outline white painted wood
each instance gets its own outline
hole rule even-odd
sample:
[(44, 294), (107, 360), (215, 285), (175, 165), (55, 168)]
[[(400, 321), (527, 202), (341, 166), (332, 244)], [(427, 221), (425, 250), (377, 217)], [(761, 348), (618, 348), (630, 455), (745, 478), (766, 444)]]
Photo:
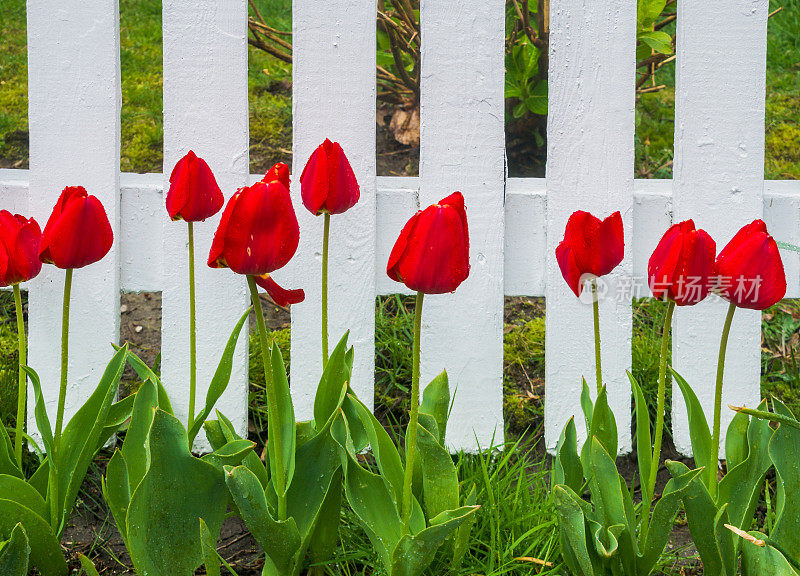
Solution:
[(373, 401), (376, 211), (376, 159), (375, 136), (376, 92), (376, 0), (295, 0), (293, 4), (293, 173), (292, 193), (301, 229), (300, 247), (294, 261), (286, 268), (293, 278), (292, 287), (303, 287), (307, 300), (292, 307), (292, 340), (291, 383), (296, 415), (300, 420), (313, 415), (313, 398), (322, 370), (320, 297), (321, 254), (323, 219), (309, 213), (301, 202), (299, 176), (312, 151), (327, 138), (340, 143), (350, 161), (360, 186), (361, 196), (359, 203), (344, 214), (332, 216), (329, 261), (329, 341), (332, 349), (346, 330), (351, 330), (349, 341), (355, 348), (355, 361), (351, 385), (357, 395), (370, 407)]
[(458, 190), (465, 196), (470, 238), (470, 276), (454, 294), (428, 296), (425, 300), (422, 327), (421, 369), (423, 386), (443, 370), (447, 370), (455, 396), (446, 442), (453, 448), (474, 449), (476, 441), (482, 446), (503, 441), (502, 368), (504, 182), (504, 0), (458, 0), (454, 2), (421, 0), (421, 28), (422, 42), (420, 204), (423, 208)]
[(504, 258), (504, 295), (545, 294), (545, 271), (547, 263), (546, 248), (547, 244), (546, 203), (546, 179), (509, 179), (506, 184)]
[[(724, 0), (713, 4), (679, 0), (677, 30), (675, 147), (673, 191), (674, 218), (677, 222), (692, 217), (697, 225), (710, 233), (720, 250), (741, 226), (761, 216), (763, 183), (766, 41), (768, 0)], [(711, 298), (694, 307), (677, 310), (673, 341), (673, 360), (676, 368), (694, 388), (710, 420), (712, 415), (717, 351), (727, 304)], [(757, 311), (737, 310), (728, 344), (723, 404), (757, 405), (760, 395), (760, 315)], [(673, 400), (673, 436), (677, 447), (683, 454), (691, 451), (684, 403), (678, 390)], [(722, 410), (723, 433), (732, 416), (732, 411)]]
[[(248, 150), (249, 142), (247, 84), (247, 15), (245, 2), (218, 2), (214, 0), (163, 0), (164, 98), (164, 187), (175, 163), (190, 149), (207, 161), (227, 199), (248, 180)], [(206, 391), (230, 333), (249, 303), (245, 279), (227, 269), (210, 269), (206, 264), (212, 238), (221, 214), (195, 225), (197, 300), (197, 410), (203, 406)], [(162, 202), (160, 214), (162, 220), (164, 261), (162, 339), (162, 375), (176, 412), (185, 422), (188, 409), (189, 383), (189, 325), (187, 223), (171, 222)], [(248, 340), (245, 332), (238, 342), (229, 387), (216, 407), (232, 420), (240, 434), (247, 435), (247, 358)], [(206, 440), (198, 439), (197, 447), (204, 448)]]
[[(625, 224), (626, 254), (622, 264), (610, 275), (603, 279), (609, 290), (600, 303), (601, 338), (603, 345), (603, 377), (617, 421), (621, 452), (630, 451), (630, 386), (624, 372), (630, 367), (631, 301), (628, 297), (617, 298), (617, 290), (625, 291), (632, 272), (632, 256), (634, 133), (634, 96), (636, 3), (620, 0), (587, 3), (583, 0), (552, 0), (550, 7), (550, 47), (547, 175), (548, 221), (546, 356), (545, 438), (548, 449), (554, 448), (563, 426), (571, 416), (580, 414), (578, 401), (583, 376), (595, 391), (594, 342), (591, 305), (578, 300), (561, 277), (554, 252), (563, 235), (568, 217), (576, 209), (586, 210), (603, 219), (619, 209)], [(579, 434), (584, 435), (583, 417), (575, 417)]]
[[(764, 189), (763, 214), (769, 231), (777, 240), (798, 246), (800, 242), (800, 197), (797, 193), (797, 181), (766, 181)], [(781, 254), (787, 280), (787, 291), (786, 298), (800, 298), (800, 257), (797, 252), (782, 250)]]
[[(121, 93), (120, 82), (118, 2), (104, 0), (40, 0), (27, 3), (28, 45), (28, 102), (30, 145), (30, 179), (29, 210), (43, 228), (63, 188), (68, 185), (82, 185), (103, 203), (116, 236), (111, 252), (101, 261), (75, 271), (72, 289), (69, 368), (65, 415), (65, 424), (95, 388), (119, 338), (119, 247), (119, 186)], [(39, 373), (51, 422), (55, 424), (60, 378), (60, 332), (64, 271), (45, 264), (40, 275), (29, 287), (29, 363)], [(33, 403), (29, 403), (28, 430), (34, 432)]]
[(415, 294), (404, 285), (389, 278), (385, 271), (392, 248), (404, 225), (419, 208), (419, 192), (417, 188), (411, 189), (403, 187), (403, 179), (389, 177), (388, 181), (380, 182), (377, 197), (377, 228), (379, 232), (376, 238), (376, 288), (378, 294), (401, 294), (410, 295)]
[[(165, 183), (163, 174), (143, 174), (130, 179), (129, 175), (122, 175), (121, 180), (122, 191), (120, 208), (121, 214), (121, 281), (123, 292), (134, 292), (157, 291), (162, 290), (164, 273), (164, 255), (163, 230), (172, 223), (164, 217), (165, 204), (162, 189)], [(199, 254), (199, 266), (205, 266), (205, 254)]]

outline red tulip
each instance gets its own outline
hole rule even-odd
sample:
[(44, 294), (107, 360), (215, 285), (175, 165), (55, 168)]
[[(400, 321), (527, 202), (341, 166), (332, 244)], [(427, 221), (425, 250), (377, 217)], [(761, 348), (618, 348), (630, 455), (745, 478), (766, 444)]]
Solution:
[(702, 229), (696, 229), (692, 219), (671, 226), (664, 235), (651, 256), (648, 266), (648, 272), (650, 289), (656, 298), (673, 300), (679, 306), (696, 304), (701, 301), (708, 295), (714, 268), (716, 245), (713, 239)]
[(783, 264), (776, 242), (768, 233), (764, 222), (758, 219), (740, 229), (732, 239), (717, 256), (715, 272), (715, 290), (724, 298), (739, 307), (758, 310), (763, 310), (775, 304), (785, 296), (787, 286)]
[(428, 294), (439, 294), (453, 291), (469, 276), (469, 241), (468, 228), (463, 196), (460, 192), (456, 192), (437, 203), (428, 207), (423, 211), (418, 211), (405, 225), (391, 252), (387, 267), (387, 274), (391, 279), (403, 283), (412, 290)]
[(13, 215), (6, 210), (1, 210), (0, 215), (0, 286), (11, 286), (31, 279), (39, 274), (42, 264), (39, 258), (39, 251), (42, 233), (38, 223), (33, 218), (28, 219), (18, 214)]
[(284, 163), (276, 163), (265, 175), (262, 181), (267, 183), (273, 181), (279, 181), (288, 189), (290, 189), (290, 174), (288, 166)]
[(302, 202), (311, 213), (317, 215), (321, 213), (338, 214), (346, 211), (358, 202), (360, 195), (359, 185), (348, 160), (339, 144), (326, 139), (311, 155), (300, 177)]
[(566, 226), (564, 238), (556, 249), (555, 254), (564, 279), (576, 296), (580, 296), (584, 280), (588, 277), (598, 277), (610, 273), (624, 258), (624, 230), (620, 212), (615, 212), (602, 221), (588, 212), (576, 211), (570, 217)]
[(202, 221), (218, 212), (224, 204), (224, 197), (209, 166), (205, 161), (190, 150), (174, 167), (170, 177), (170, 187), (166, 197), (166, 204), (167, 210), (172, 220), (184, 220), (188, 222)]
[(302, 302), (305, 298), (305, 294), (303, 289), (285, 289), (278, 285), (272, 277), (268, 273), (254, 278), (257, 285), (266, 290), (270, 297), (277, 306), (285, 307)]
[(39, 257), (42, 262), (52, 264), (63, 269), (80, 268), (101, 260), (110, 250), (113, 243), (113, 232), (102, 204), (94, 195), (90, 196), (81, 185), (64, 189), (44, 229), (40, 248)]

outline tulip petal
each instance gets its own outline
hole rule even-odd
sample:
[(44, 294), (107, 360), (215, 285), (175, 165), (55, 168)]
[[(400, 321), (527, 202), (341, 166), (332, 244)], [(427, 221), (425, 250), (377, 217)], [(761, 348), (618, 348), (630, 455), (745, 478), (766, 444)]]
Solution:
[(278, 285), (273, 278), (268, 274), (254, 277), (256, 284), (265, 290), (276, 305), (284, 308), (301, 302), (305, 300), (305, 294), (303, 289), (285, 289)]
[(275, 163), (266, 173), (262, 181), (266, 183), (273, 181), (281, 182), (287, 189), (290, 189), (290, 172), (288, 166), (284, 163)]

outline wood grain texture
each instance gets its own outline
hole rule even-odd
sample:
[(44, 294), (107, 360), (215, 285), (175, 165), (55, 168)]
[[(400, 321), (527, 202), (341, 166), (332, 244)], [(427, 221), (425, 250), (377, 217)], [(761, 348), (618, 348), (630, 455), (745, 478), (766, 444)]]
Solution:
[(329, 261), (329, 339), (331, 350), (346, 331), (350, 330), (349, 342), (356, 348), (351, 387), (368, 407), (373, 404), (376, 215), (376, 159), (375, 136), (376, 94), (376, 0), (295, 0), (293, 4), (293, 171), (292, 194), (301, 229), (300, 245), (297, 255), (278, 280), (290, 275), (292, 287), (303, 287), (307, 301), (292, 307), (292, 338), (291, 383), (296, 415), (301, 420), (313, 414), (313, 398), (322, 370), (320, 297), (321, 286), (322, 218), (310, 214), (302, 204), (299, 179), (303, 167), (315, 148), (327, 138), (339, 142), (349, 159), (360, 186), (361, 194), (359, 203), (344, 214), (332, 216)]
[[(673, 199), (675, 222), (691, 218), (715, 239), (719, 252), (741, 226), (761, 216), (764, 164), (764, 133), (767, 0), (726, 0), (711, 4), (679, 0), (677, 30), (675, 145)], [(694, 388), (710, 420), (713, 409), (717, 351), (727, 303), (711, 298), (690, 309), (678, 309), (673, 340), (674, 366)], [(739, 309), (735, 315), (728, 346), (723, 403), (753, 406), (759, 402), (760, 360), (760, 313)], [(691, 452), (685, 406), (678, 391), (673, 402), (673, 434), (677, 448), (684, 454)], [(733, 413), (723, 408), (721, 443), (724, 447), (724, 432)]]
[(428, 296), (425, 300), (422, 327), (421, 373), (423, 386), (443, 370), (447, 369), (455, 399), (447, 434), (447, 443), (453, 448), (475, 449), (477, 441), (483, 447), (503, 439), (502, 387), (503, 252), (505, 175), (504, 158), (504, 0), (460, 0), (453, 2), (421, 0), (422, 46), (420, 204), (423, 208), (458, 190), (464, 194), (470, 233), (470, 276), (453, 294)]
[[(603, 379), (608, 388), (611, 406), (617, 418), (621, 453), (630, 450), (630, 386), (624, 372), (630, 367), (631, 301), (629, 296), (618, 297), (618, 290), (624, 293), (632, 272), (633, 167), (634, 161), (634, 96), (636, 3), (619, 0), (588, 2), (582, 0), (552, 0), (550, 7), (549, 112), (548, 121), (547, 184), (547, 287), (545, 440), (548, 449), (553, 449), (564, 425), (570, 417), (577, 414), (582, 376), (595, 391), (594, 342), (591, 305), (578, 300), (562, 279), (554, 254), (558, 242), (562, 239), (567, 220), (573, 211), (581, 209), (603, 218), (616, 211), (621, 212), (625, 226), (626, 255), (621, 265), (602, 280), (607, 290), (600, 303)], [(583, 434), (584, 423), (582, 417), (576, 419), (579, 434)]]
[[(40, 0), (27, 5), (28, 36), (28, 102), (30, 145), (29, 210), (43, 228), (63, 188), (69, 185), (81, 185), (103, 202), (115, 236), (115, 242), (109, 254), (99, 262), (75, 271), (72, 289), (69, 368), (65, 415), (65, 424), (95, 388), (119, 338), (119, 289), (120, 285), (119, 226), (120, 107), (121, 109), (118, 2), (102, 0)], [(39, 373), (50, 418), (54, 424), (59, 391), (62, 294), (65, 272), (45, 264), (40, 275), (29, 285), (29, 363)], [(33, 403), (28, 402), (28, 431), (35, 431)]]
[[(163, 0), (164, 54), (164, 190), (169, 188), (168, 178), (173, 166), (190, 149), (208, 162), (227, 201), (237, 188), (246, 185), (249, 173), (248, 166), (247, 15), (245, 2), (218, 2), (214, 0)], [(197, 407), (203, 407), (206, 392), (231, 330), (249, 303), (245, 279), (227, 269), (211, 269), (206, 264), (212, 238), (222, 213), (194, 225), (197, 293)], [(183, 221), (171, 222), (162, 202), (161, 206), (163, 265), (162, 376), (177, 415), (185, 422), (188, 411), (189, 383), (188, 225)], [(247, 357), (248, 341), (245, 330), (237, 345), (229, 387), (216, 407), (232, 420), (239, 434), (247, 436)], [(196, 448), (208, 447), (202, 433), (197, 441)]]

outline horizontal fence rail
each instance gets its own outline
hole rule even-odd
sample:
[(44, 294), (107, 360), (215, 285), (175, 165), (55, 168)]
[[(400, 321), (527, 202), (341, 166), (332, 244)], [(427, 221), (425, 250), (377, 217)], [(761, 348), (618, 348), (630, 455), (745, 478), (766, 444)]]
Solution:
[[(155, 292), (164, 290), (164, 228), (173, 224), (164, 218), (163, 189), (164, 179), (161, 174), (126, 174), (121, 175), (120, 224), (120, 284), (123, 292)], [(511, 178), (506, 181), (505, 204), (504, 292), (506, 296), (542, 297), (546, 295), (547, 229), (547, 183), (545, 179)], [(631, 296), (647, 297), (646, 272), (648, 258), (661, 236), (672, 222), (672, 180), (634, 180), (632, 213), (623, 216), (633, 224), (629, 252), (632, 262), (632, 279)], [(389, 279), (385, 273), (385, 264), (394, 241), (401, 227), (418, 207), (418, 178), (377, 177), (375, 254), (376, 262), (375, 284), (376, 296), (398, 293), (411, 294), (404, 286)], [(764, 219), (772, 234), (781, 241), (800, 245), (800, 181), (765, 181), (763, 197)], [(0, 206), (26, 214), (28, 208), (28, 170), (0, 170)], [(783, 252), (788, 286), (786, 298), (800, 298), (800, 257), (794, 252)], [(759, 381), (740, 382), (732, 374), (726, 382), (727, 386), (747, 395), (758, 394)], [(276, 272), (278, 280), (290, 286), (298, 286), (297, 279), (289, 269)], [(455, 414), (451, 426), (462, 430), (473, 430), (473, 424), (469, 418), (459, 419)], [(563, 422), (548, 420), (546, 425), (556, 437)], [(586, 329), (591, 328), (590, 307), (582, 306), (580, 310), (586, 317), (584, 323)], [(302, 395), (310, 395), (313, 382), (298, 382), (293, 386), (307, 386)], [(463, 442), (458, 448), (475, 448), (474, 442)], [(618, 424), (629, 435), (625, 419)], [(262, 175), (250, 175), (250, 182), (258, 181)], [(558, 312), (551, 310), (550, 320), (557, 319)], [(245, 418), (245, 406), (240, 406), (242, 413), (234, 416)], [(560, 353), (548, 346), (546, 354)], [(215, 338), (225, 338), (221, 328)], [(502, 420), (493, 424), (502, 431)], [(583, 354), (573, 349), (570, 354)], [(628, 399), (627, 391), (621, 393)]]

